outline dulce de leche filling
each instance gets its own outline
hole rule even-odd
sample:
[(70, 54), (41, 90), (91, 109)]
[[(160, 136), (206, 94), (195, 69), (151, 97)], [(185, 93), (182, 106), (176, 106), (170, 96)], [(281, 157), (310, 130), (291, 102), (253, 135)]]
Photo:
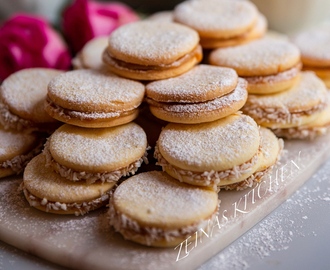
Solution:
[(203, 53), (202, 52), (202, 47), (198, 44), (193, 50), (175, 61), (169, 64), (149, 65), (141, 65), (133, 63), (129, 63), (115, 58), (114, 56), (109, 53), (107, 49), (103, 52), (103, 61), (109, 65), (118, 67), (122, 69), (134, 70), (139, 71), (147, 71), (152, 70), (159, 71), (168, 70), (173, 68), (178, 67), (190, 61), (190, 60), (195, 58), (200, 62), (202, 58)]
[(185, 170), (177, 167), (169, 163), (162, 155), (159, 150), (157, 144), (155, 147), (154, 156), (157, 160), (156, 164), (162, 166), (163, 170), (167, 167), (176, 172), (179, 176), (184, 177), (188, 177), (192, 179), (197, 185), (212, 187), (217, 186), (221, 184), (221, 180), (234, 180), (238, 178), (243, 174), (253, 173), (254, 166), (257, 165), (260, 148), (257, 152), (250, 160), (240, 165), (235, 166), (231, 169), (221, 171), (217, 171), (211, 170), (213, 171), (196, 172)]
[(144, 161), (148, 165), (147, 152), (150, 148), (148, 146), (143, 156), (134, 162), (133, 162), (125, 167), (112, 171), (106, 172), (96, 172), (76, 171), (61, 164), (55, 161), (52, 156), (49, 149), (49, 140), (46, 141), (43, 152), (46, 158), (46, 166), (50, 166), (58, 173), (63, 177), (71, 181), (79, 181), (84, 180), (87, 184), (91, 184), (97, 181), (108, 182), (117, 182), (120, 178), (131, 175), (134, 175), (135, 173)]

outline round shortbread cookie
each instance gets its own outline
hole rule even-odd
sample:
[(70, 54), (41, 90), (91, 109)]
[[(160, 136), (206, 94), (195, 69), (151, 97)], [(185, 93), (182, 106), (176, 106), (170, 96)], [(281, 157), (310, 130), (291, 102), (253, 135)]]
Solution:
[(240, 35), (232, 37), (233, 38), (205, 38), (201, 37), (200, 43), (203, 48), (208, 49), (213, 49), (227, 47), (240, 45), (262, 37), (266, 34), (268, 23), (267, 25), (267, 20), (264, 15), (263, 15), (259, 13), (257, 21), (251, 29)]
[(292, 43), (286, 40), (270, 38), (264, 38), (255, 40), (243, 45), (233, 47), (216, 49), (209, 55), (209, 62), (214, 65), (229, 67), (235, 69), (239, 76), (245, 77), (254, 76), (265, 76), (277, 74), (292, 68), (300, 63), (300, 53), (298, 48)]
[(286, 139), (308, 139), (312, 140), (319, 136), (321, 136), (327, 133), (330, 129), (330, 102), (329, 104), (330, 97), (328, 93), (328, 104), (326, 108), (319, 114), (317, 118), (310, 122), (304, 125), (300, 125), (296, 127), (286, 128), (282, 128), (274, 129), (273, 131), (278, 137), (282, 137)]
[(119, 77), (113, 74), (106, 72), (94, 70), (87, 70), (76, 70), (67, 72), (51, 80), (48, 86), (48, 96), (45, 105), (45, 109), (51, 116), (63, 122), (84, 127), (108, 127), (123, 124), (132, 121), (137, 117), (138, 111), (138, 106), (142, 103), (145, 92), (145, 86), (139, 82)]
[(251, 117), (241, 114), (234, 114), (216, 121), (200, 124), (190, 125), (171, 123), (166, 126), (161, 132), (155, 150), (155, 157), (158, 161), (158, 164), (167, 172), (175, 178), (181, 181), (196, 185), (214, 187), (220, 183), (222, 179), (229, 179), (233, 182), (237, 182), (246, 178), (252, 174), (256, 168), (260, 143), (259, 129), (256, 123)]
[(327, 105), (327, 90), (323, 82), (312, 72), (301, 72), (298, 82), (288, 90), (270, 95), (249, 95), (247, 101), (242, 110), (247, 114), (254, 118), (257, 123), (263, 126), (273, 128), (284, 128), (295, 127), (299, 125), (303, 125), (317, 118)]
[(14, 174), (18, 174), (22, 172), (27, 163), (36, 155), (41, 151), (44, 141), (35, 133), (24, 133), (13, 130), (5, 130), (0, 124), (0, 178)]
[(52, 166), (54, 170), (69, 180), (73, 181), (86, 180), (88, 184), (97, 181), (106, 181), (113, 182), (118, 180), (122, 177), (134, 174), (146, 159), (148, 146), (146, 134), (142, 128), (135, 123), (132, 122), (127, 124), (109, 128), (88, 129), (80, 127), (65, 124), (56, 130), (50, 137), (45, 147), (44, 152), (47, 157), (47, 164)]
[(186, 73), (176, 77), (152, 82), (146, 85), (146, 95), (147, 97), (159, 102), (167, 102), (190, 103), (202, 102), (211, 100), (229, 93), (235, 89), (238, 80), (238, 76), (235, 70), (228, 68), (217, 67), (208, 65), (198, 65)]
[(64, 72), (55, 69), (39, 68), (29, 68), (18, 71), (14, 73), (4, 80), (0, 88), (0, 123), (6, 128), (21, 130), (36, 130), (47, 131), (57, 127), (58, 122), (47, 114), (44, 109), (44, 101), (47, 95), (47, 86), (50, 80)]
[(174, 9), (174, 21), (181, 23), (190, 27), (198, 32), (201, 38), (205, 37), (218, 38), (228, 38), (240, 35), (251, 29), (257, 20), (258, 10), (253, 3), (246, 1), (216, 0), (189, 0), (177, 5)]
[(94, 38), (86, 43), (82, 49), (72, 61), (73, 67), (76, 69), (85, 69), (83, 68), (90, 69), (99, 70), (105, 67), (102, 58), (103, 51), (105, 50), (108, 44), (108, 36), (100, 36), (95, 38)]
[(303, 70), (308, 71), (312, 71), (321, 79), (322, 79), (326, 86), (330, 89), (330, 66), (328, 67), (313, 67), (304, 65), (303, 68)]
[(173, 11), (171, 10), (167, 10), (163, 11), (159, 11), (152, 14), (145, 18), (146, 20), (159, 21), (169, 22), (173, 22)]
[(89, 185), (83, 182), (71, 182), (63, 178), (46, 165), (46, 160), (44, 155), (40, 154), (31, 160), (26, 167), (24, 171), (23, 178), (22, 188), (25, 196), (30, 205), (40, 210), (47, 212), (59, 214), (70, 214), (81, 215), (107, 204), (109, 199), (109, 193), (115, 184), (113, 183), (96, 183)]
[(156, 171), (141, 173), (126, 180), (119, 185), (111, 197), (109, 205), (109, 216), (110, 224), (127, 239), (142, 244), (150, 246), (168, 247), (177, 245), (195, 233), (198, 229), (206, 229), (209, 223), (213, 222), (218, 210), (218, 197), (216, 192), (182, 183), (180, 183), (164, 172)]
[(158, 102), (148, 98), (146, 99), (149, 105), (151, 113), (156, 116), (156, 117), (165, 121), (177, 123), (192, 124), (214, 121), (221, 118), (225, 117), (238, 111), (243, 107), (248, 97), (247, 86), (247, 82), (243, 79), (239, 78), (238, 82), (234, 90), (227, 94), (211, 100), (203, 102), (191, 103), (180, 103)]
[(186, 26), (171, 22), (161, 22), (149, 20), (145, 20), (124, 25), (118, 28), (110, 35), (108, 47), (103, 54), (103, 60), (107, 65), (108, 69), (117, 74), (124, 77), (140, 80), (152, 80), (170, 78), (186, 72), (202, 60), (202, 50), (199, 44), (199, 37), (197, 32)]
[(314, 67), (326, 67), (330, 70), (330, 52), (329, 48), (330, 40), (330, 24), (326, 24), (322, 25), (317, 26), (319, 27), (314, 27), (297, 33), (291, 37), (292, 42), (300, 49), (301, 53), (301, 58), (304, 65)]
[(240, 182), (232, 184), (225, 182), (229, 181), (224, 181), (220, 182), (219, 189), (230, 190), (241, 190), (252, 187), (255, 183), (260, 182), (263, 177), (267, 174), (270, 173), (273, 167), (280, 159), (281, 155), (284, 145), (283, 139), (278, 139), (273, 132), (269, 129), (260, 126), (260, 132), (261, 140), (259, 156), (258, 161), (258, 167), (256, 171), (249, 177)]

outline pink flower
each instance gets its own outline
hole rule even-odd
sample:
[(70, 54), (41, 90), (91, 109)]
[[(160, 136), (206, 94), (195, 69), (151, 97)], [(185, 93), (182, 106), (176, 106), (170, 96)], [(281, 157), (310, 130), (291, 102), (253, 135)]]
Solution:
[(63, 32), (74, 53), (76, 53), (81, 50), (84, 45), (90, 40), (95, 37), (104, 35), (108, 35), (115, 29), (123, 24), (139, 20), (138, 16), (131, 8), (120, 2), (113, 2), (103, 3), (85, 0), (75, 0), (72, 5), (68, 6), (63, 13), (63, 23), (62, 21)]
[(36, 67), (42, 67), (60, 69), (66, 70), (70, 67), (71, 59), (69, 52), (66, 45), (61, 37), (44, 18), (26, 14), (17, 14), (5, 21), (0, 30), (0, 81), (4, 79), (14, 72), (25, 68)]

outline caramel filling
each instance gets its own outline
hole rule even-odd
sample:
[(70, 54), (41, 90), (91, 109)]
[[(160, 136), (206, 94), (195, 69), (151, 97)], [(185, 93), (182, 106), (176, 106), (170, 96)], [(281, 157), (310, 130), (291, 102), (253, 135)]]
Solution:
[(198, 59), (198, 63), (202, 58), (202, 46), (198, 45), (190, 52), (183, 56), (172, 63), (168, 64), (150, 65), (141, 65), (132, 63), (128, 63), (124, 61), (117, 59), (113, 56), (106, 50), (103, 53), (103, 58), (104, 62), (110, 65), (118, 67), (122, 69), (126, 69), (140, 71), (148, 71), (152, 70), (159, 71), (168, 70), (173, 68), (178, 67), (186, 63), (195, 58)]

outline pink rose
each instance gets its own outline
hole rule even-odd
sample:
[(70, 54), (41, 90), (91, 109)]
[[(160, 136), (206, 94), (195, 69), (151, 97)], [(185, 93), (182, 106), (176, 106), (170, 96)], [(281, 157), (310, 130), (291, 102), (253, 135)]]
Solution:
[(138, 16), (131, 8), (120, 2), (113, 2), (103, 3), (85, 0), (75, 0), (72, 5), (68, 6), (63, 13), (63, 23), (62, 21), (63, 32), (74, 53), (76, 53), (81, 50), (84, 45), (90, 40), (95, 37), (104, 35), (108, 35), (115, 29), (123, 24), (139, 20)]
[(67, 47), (64, 41), (61, 37), (50, 25), (44, 18), (26, 14), (17, 14), (4, 22), (0, 29), (0, 81), (4, 79), (14, 72), (25, 68), (38, 67), (61, 69), (65, 70), (69, 68), (71, 63), (71, 58)]

